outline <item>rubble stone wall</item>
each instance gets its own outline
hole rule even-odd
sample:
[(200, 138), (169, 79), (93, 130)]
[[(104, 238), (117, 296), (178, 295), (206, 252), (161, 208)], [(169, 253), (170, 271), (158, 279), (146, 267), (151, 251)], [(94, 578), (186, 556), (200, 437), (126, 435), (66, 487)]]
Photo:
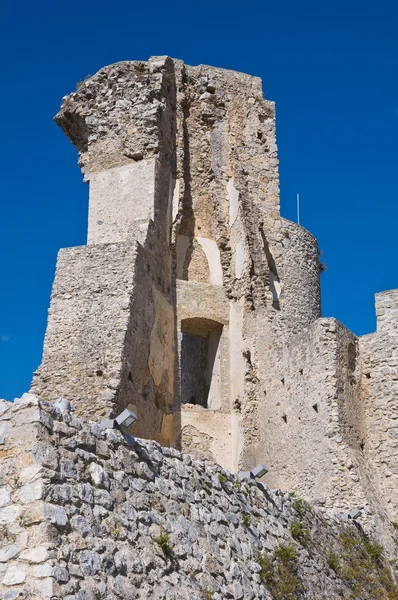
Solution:
[[(0, 402), (0, 425), (2, 433), (0, 445), (0, 595), (5, 600), (43, 600), (58, 599), (73, 600), (122, 599), (199, 600), (209, 597), (218, 600), (226, 598), (271, 600), (271, 595), (262, 576), (261, 556), (271, 556), (277, 548), (293, 547), (297, 557), (293, 566), (304, 599), (349, 597), (351, 593), (347, 585), (328, 565), (328, 553), (334, 548), (338, 551), (338, 535), (344, 531), (356, 531), (355, 525), (345, 525), (338, 519), (326, 519), (316, 510), (255, 480), (239, 480), (221, 467), (208, 464), (151, 441), (140, 440), (116, 430), (104, 430), (97, 423), (79, 419), (29, 394), (12, 404)], [(299, 522), (307, 529), (307, 542), (302, 544), (292, 537), (291, 525)]]

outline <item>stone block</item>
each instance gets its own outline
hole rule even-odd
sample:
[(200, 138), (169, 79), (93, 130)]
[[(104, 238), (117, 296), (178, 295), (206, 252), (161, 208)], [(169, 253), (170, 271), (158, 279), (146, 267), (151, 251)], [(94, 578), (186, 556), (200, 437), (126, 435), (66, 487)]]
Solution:
[(267, 467), (261, 464), (259, 464), (250, 471), (250, 472), (252, 476), (256, 478), (260, 478), (264, 476), (269, 470)]

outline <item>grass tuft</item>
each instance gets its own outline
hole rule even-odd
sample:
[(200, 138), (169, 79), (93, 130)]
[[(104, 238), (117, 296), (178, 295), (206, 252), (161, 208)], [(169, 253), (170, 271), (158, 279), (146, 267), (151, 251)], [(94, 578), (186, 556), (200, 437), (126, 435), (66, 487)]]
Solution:
[(294, 522), (290, 524), (290, 530), (292, 537), (302, 545), (302, 546), (307, 547), (310, 539), (309, 536), (309, 531), (307, 527), (301, 522)]
[(173, 548), (170, 542), (170, 538), (169, 534), (165, 532), (162, 528), (160, 531), (159, 537), (154, 540), (154, 544), (155, 543), (160, 547), (163, 552), (164, 556), (167, 558), (172, 558), (173, 556)]

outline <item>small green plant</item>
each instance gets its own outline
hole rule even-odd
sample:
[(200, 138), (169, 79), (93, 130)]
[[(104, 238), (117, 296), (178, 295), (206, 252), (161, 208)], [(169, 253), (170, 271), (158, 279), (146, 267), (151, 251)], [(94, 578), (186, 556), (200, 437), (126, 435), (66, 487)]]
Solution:
[(299, 542), (302, 546), (306, 547), (309, 542), (309, 531), (307, 527), (301, 522), (294, 522), (290, 524), (290, 531), (293, 538)]
[(384, 549), (379, 543), (365, 535), (362, 530), (347, 526), (339, 535), (340, 551), (338, 558), (338, 567), (339, 575), (351, 589), (352, 598), (377, 598), (385, 600), (398, 600), (398, 587), (395, 583), (391, 572), (383, 558)]
[(384, 551), (384, 550), (383, 546), (374, 541), (372, 541), (368, 539), (364, 539), (363, 544), (366, 552), (372, 560), (378, 562), (381, 558)]
[(227, 483), (227, 477), (224, 475), (220, 473), (218, 476), (218, 479), (221, 485), (223, 485), (226, 481)]
[(260, 566), (261, 570), (259, 574), (262, 582), (267, 588), (275, 600), (292, 600), (301, 597), (304, 587), (303, 583), (297, 574), (297, 557), (295, 548), (291, 545), (281, 545), (273, 552), (272, 556), (263, 553), (257, 557), (257, 561)]
[(305, 514), (306, 511), (310, 511), (311, 509), (310, 505), (307, 502), (300, 498), (296, 498), (293, 503), (292, 506), (295, 511), (301, 516)]
[(250, 514), (246, 513), (243, 513), (242, 518), (242, 524), (244, 528), (248, 528), (250, 526), (251, 522), (251, 518)]
[(275, 550), (274, 554), (276, 559), (280, 561), (281, 563), (286, 565), (291, 563), (296, 560), (297, 556), (296, 550), (293, 545), (285, 545), (282, 544)]
[(173, 550), (172, 546), (170, 542), (170, 537), (168, 533), (164, 532), (165, 531), (161, 528), (160, 532), (159, 537), (154, 540), (154, 541), (161, 549), (166, 558), (171, 558), (173, 555)]
[(212, 600), (213, 597), (215, 592), (213, 591), (204, 591), (202, 592), (204, 600)]
[(398, 523), (394, 521), (392, 521), (391, 524), (396, 531), (398, 531)]
[(112, 523), (111, 528), (111, 532), (113, 537), (117, 538), (122, 537), (123, 533), (123, 529), (120, 522), (118, 521), (116, 521)]
[(234, 490), (240, 489), (240, 484), (241, 486), (240, 482), (235, 482), (232, 487), (233, 487)]
[(330, 547), (326, 556), (326, 560), (328, 567), (334, 571), (336, 573), (340, 572), (341, 567), (341, 563), (338, 554), (334, 552)]
[(351, 529), (346, 529), (341, 532), (339, 536), (339, 540), (342, 546), (345, 550), (348, 550), (353, 547), (357, 545), (359, 545), (360, 542), (358, 534)]
[(271, 557), (268, 554), (262, 553), (257, 556), (256, 561), (259, 565), (261, 569), (260, 574), (260, 579), (263, 583), (268, 584), (272, 583), (273, 577), (273, 566)]

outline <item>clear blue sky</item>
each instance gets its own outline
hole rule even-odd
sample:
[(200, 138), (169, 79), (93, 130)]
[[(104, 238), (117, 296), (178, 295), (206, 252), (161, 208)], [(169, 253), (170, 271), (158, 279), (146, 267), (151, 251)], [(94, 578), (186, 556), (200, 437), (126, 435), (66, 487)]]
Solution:
[(324, 316), (335, 316), (358, 335), (372, 331), (375, 325), (373, 293), (398, 286), (397, 257), (398, 177), (398, 74), (398, 2), (394, 1), (297, 2), (280, 0), (249, 2), (152, 2), (87, 0), (63, 2), (2, 0), (0, 7), (1, 104), (0, 301), (0, 398), (12, 399), (28, 389), (33, 371), (40, 363), (50, 293), (58, 248), (85, 244), (88, 189), (76, 164), (76, 151), (52, 120), (64, 95), (75, 90), (76, 82), (110, 63), (167, 54), (193, 65), (204, 63), (262, 76), (265, 96), (277, 102), (277, 130), (280, 159), (282, 214), (295, 220), (295, 198), (298, 191), (302, 200), (302, 224), (317, 236), (329, 270), (322, 276)]

